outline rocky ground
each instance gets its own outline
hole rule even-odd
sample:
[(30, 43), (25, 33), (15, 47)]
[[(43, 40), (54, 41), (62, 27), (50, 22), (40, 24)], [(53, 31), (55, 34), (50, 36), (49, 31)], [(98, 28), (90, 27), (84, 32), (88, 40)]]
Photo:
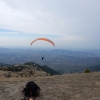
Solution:
[[(22, 93), (21, 92), (25, 86), (27, 82), (32, 81), (36, 82), (40, 87), (41, 88), (40, 97), (39, 97), (35, 100), (100, 100), (100, 72), (95, 72), (93, 73), (83, 73), (77, 74), (79, 73), (73, 74), (58, 75), (54, 76), (47, 76), (29, 77), (12, 77), (8, 78), (1, 75), (0, 78), (0, 100), (20, 100), (24, 97)], [(0, 73), (4, 74), (6, 72), (0, 72)]]

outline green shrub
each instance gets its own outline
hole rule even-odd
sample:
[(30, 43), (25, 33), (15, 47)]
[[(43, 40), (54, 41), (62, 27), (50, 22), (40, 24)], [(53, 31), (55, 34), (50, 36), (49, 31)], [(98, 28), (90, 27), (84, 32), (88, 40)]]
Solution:
[(88, 73), (92, 72), (88, 69), (84, 70), (84, 73)]

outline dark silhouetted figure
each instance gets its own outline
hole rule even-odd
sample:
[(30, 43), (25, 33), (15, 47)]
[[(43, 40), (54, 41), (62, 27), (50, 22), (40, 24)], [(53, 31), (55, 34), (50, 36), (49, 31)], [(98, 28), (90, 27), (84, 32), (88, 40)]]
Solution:
[(45, 57), (42, 57), (42, 61), (44, 58)]
[[(39, 93), (41, 89), (40, 88), (35, 82), (31, 81), (27, 83), (25, 88), (23, 89), (22, 93), (24, 93), (25, 97), (31, 98), (31, 97), (35, 98), (39, 96)], [(24, 99), (23, 98), (23, 100), (24, 100)]]

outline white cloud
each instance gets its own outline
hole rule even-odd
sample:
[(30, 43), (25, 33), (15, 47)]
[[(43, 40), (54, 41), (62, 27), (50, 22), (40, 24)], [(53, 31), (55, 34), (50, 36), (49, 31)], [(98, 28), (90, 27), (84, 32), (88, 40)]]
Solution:
[(20, 33), (18, 32), (0, 32), (0, 34), (5, 35), (10, 35), (8, 34), (16, 35)]
[[(6, 5), (9, 3), (1, 2), (0, 3), (0, 10), (1, 8), (0, 14), (2, 18), (0, 21), (1, 23), (0, 22), (0, 27), (10, 29), (21, 31), (32, 33), (47, 34), (65, 34), (71, 31), (72, 28), (70, 28), (75, 26), (76, 21), (72, 18), (68, 18), (66, 15), (66, 20), (64, 17), (62, 20), (61, 16), (57, 16), (57, 14), (50, 12), (52, 11), (48, 12), (50, 11), (41, 10), (41, 8), (37, 8), (39, 9), (33, 7), (32, 9), (31, 7), (32, 10), (33, 9), (33, 11), (29, 11), (31, 9), (28, 9), (26, 10), (28, 12), (24, 12), (26, 11), (24, 10), (20, 9), (11, 9), (13, 8), (9, 6), (11, 5)], [(28, 6), (27, 8), (31, 8)], [(73, 25), (71, 24), (73, 21)], [(76, 28), (72, 29), (74, 30)]]
[[(91, 0), (76, 0), (72, 1), (66, 0), (29, 0), (31, 1), (25, 0), (0, 0), (0, 28), (18, 31), (26, 34), (26, 33), (29, 34), (46, 34), (51, 35), (49, 34), (56, 35), (60, 35), (61, 37), (62, 44), (66, 41), (68, 41), (70, 45), (77, 45), (77, 43), (79, 44), (86, 43), (87, 47), (93, 42), (94, 43), (94, 44), (99, 45), (100, 39), (98, 38), (100, 35), (99, 36), (100, 30), (100, 10), (100, 0), (95, 0), (97, 1)], [(9, 32), (9, 34), (19, 34), (16, 32)], [(57, 44), (59, 44), (59, 41), (57, 41)], [(61, 39), (59, 38), (58, 38), (59, 40)], [(80, 47), (82, 46), (80, 45), (79, 45)], [(92, 42), (88, 42), (89, 41), (90, 41)], [(98, 41), (96, 42), (93, 41)]]

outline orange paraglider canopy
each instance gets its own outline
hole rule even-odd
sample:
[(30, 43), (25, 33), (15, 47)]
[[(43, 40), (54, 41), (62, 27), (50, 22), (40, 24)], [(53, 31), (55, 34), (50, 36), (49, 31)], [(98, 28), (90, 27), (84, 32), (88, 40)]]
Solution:
[(34, 40), (31, 42), (31, 46), (35, 41), (41, 40), (49, 42), (54, 46), (55, 46), (54, 42), (46, 38), (38, 38)]

